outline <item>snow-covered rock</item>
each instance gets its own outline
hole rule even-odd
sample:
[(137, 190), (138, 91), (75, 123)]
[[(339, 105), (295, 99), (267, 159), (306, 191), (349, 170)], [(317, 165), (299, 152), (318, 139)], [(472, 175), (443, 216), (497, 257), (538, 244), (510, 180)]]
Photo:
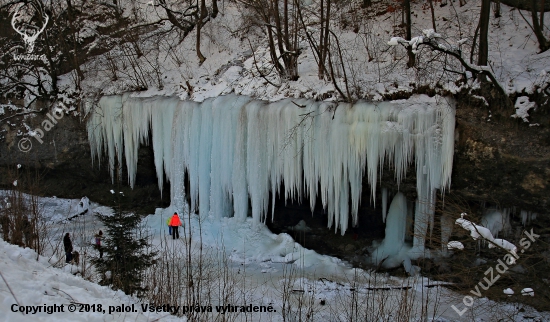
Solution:
[(454, 249), (462, 250), (464, 249), (464, 245), (461, 242), (457, 241), (450, 241), (447, 245), (447, 247), (449, 250)]
[(524, 296), (534, 296), (534, 290), (531, 288), (525, 288), (521, 290), (521, 294)]

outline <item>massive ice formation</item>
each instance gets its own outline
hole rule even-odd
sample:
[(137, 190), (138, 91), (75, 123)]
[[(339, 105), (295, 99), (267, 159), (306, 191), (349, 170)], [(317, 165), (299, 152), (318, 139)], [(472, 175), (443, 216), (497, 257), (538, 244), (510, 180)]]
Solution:
[(173, 97), (138, 98), (127, 95), (102, 97), (88, 124), (88, 131), (93, 155), (101, 158), (103, 151), (107, 154), (112, 173), (115, 166), (121, 166), (125, 157), (129, 183), (133, 186), (135, 182), (138, 146), (152, 138), (155, 162), (160, 188), (165, 174), (170, 182), (172, 205), (180, 211), (184, 210), (184, 174), (188, 173), (191, 207), (198, 206), (202, 215), (247, 217), (250, 199), (253, 218), (259, 222), (267, 218), (270, 197), (273, 206), (276, 193), (297, 201), (306, 196), (312, 208), (319, 196), (329, 216), (329, 225), (345, 233), (349, 217), (356, 224), (363, 180), (365, 173), (371, 188), (371, 198), (376, 195), (376, 186), (382, 163), (390, 163), (395, 168), (395, 179), (400, 182), (408, 166), (415, 164), (418, 195), (415, 217), (415, 246), (423, 248), (425, 234), (429, 223), (433, 222), (433, 205), (436, 189), (445, 189), (450, 183), (454, 143), (454, 108), (443, 97), (430, 98), (423, 96), (407, 100), (377, 103), (360, 102), (351, 104), (294, 99), (269, 102), (231, 95), (209, 99), (201, 103), (180, 100)]

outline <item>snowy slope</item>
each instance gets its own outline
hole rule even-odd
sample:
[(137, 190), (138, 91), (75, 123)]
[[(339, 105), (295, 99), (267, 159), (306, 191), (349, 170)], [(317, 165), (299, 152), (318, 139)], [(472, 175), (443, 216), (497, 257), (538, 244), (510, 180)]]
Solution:
[[(0, 239), (0, 270), (5, 280), (0, 280), (0, 321), (121, 321), (125, 320), (138, 321), (151, 321), (157, 319), (164, 321), (182, 321), (166, 313), (143, 313), (137, 300), (121, 292), (116, 292), (107, 287), (100, 286), (73, 275), (69, 272), (52, 267), (50, 263), (55, 261), (41, 256), (37, 260), (37, 254), (32, 250), (28, 248), (23, 249), (17, 246), (9, 244)], [(46, 307), (56, 304), (58, 312), (50, 314), (39, 312), (35, 314), (23, 314), (19, 312), (12, 312), (12, 309), (18, 310), (20, 306), (33, 306)], [(79, 308), (74, 312), (69, 312), (69, 306), (74, 303), (93, 304), (101, 304), (105, 312), (79, 312)], [(117, 307), (123, 304), (128, 305), (134, 304), (137, 312), (108, 314), (109, 306)], [(59, 312), (59, 305), (63, 305), (63, 312)], [(5, 282), (9, 283), (9, 289)]]
[[(140, 58), (142, 73), (148, 77), (147, 90), (134, 94), (140, 96), (168, 95), (201, 102), (207, 98), (232, 93), (273, 101), (285, 98), (305, 98), (331, 101), (341, 99), (330, 80), (319, 80), (315, 56), (303, 32), (299, 37), (302, 52), (298, 59), (298, 81), (283, 80), (273, 72), (265, 80), (260, 74), (272, 69), (265, 30), (249, 26), (250, 21), (243, 6), (230, 2), (225, 4), (217, 18), (210, 20), (203, 28), (201, 50), (207, 60), (200, 65), (195, 50), (195, 29), (181, 42), (173, 33), (161, 38), (153, 38), (141, 44), (147, 57)], [(460, 78), (459, 74), (444, 71), (444, 63), (447, 69), (461, 70), (455, 59), (438, 60), (426, 49), (419, 50), (417, 58), (418, 68), (407, 68), (406, 49), (388, 46), (389, 38), (402, 35), (401, 10), (388, 10), (388, 5), (375, 3), (370, 9), (360, 9), (360, 1), (333, 5), (331, 27), (340, 42), (344, 63), (335, 63), (339, 87), (344, 89), (344, 67), (352, 97), (379, 100), (385, 95), (401, 91), (408, 92), (424, 85), (436, 89), (440, 86), (455, 93), (462, 87), (475, 88), (473, 81), (463, 85), (454, 83)], [(501, 18), (492, 17), (489, 33), (489, 65), (508, 92), (534, 91), (534, 86), (548, 82), (548, 69), (550, 65), (550, 51), (540, 54), (533, 32), (518, 10), (501, 4)], [(109, 55), (100, 57), (85, 67), (86, 75), (82, 86), (86, 91), (102, 95), (117, 94), (134, 90), (138, 87), (132, 70), (119, 49), (114, 49)], [(465, 57), (469, 58), (480, 9), (480, 1), (471, 1), (460, 7), (457, 2), (449, 1), (447, 6), (435, 6), (437, 32), (446, 40), (446, 46), (460, 46)], [(422, 30), (432, 28), (430, 12), (425, 2), (412, 2), (412, 37), (422, 35)], [(304, 17), (313, 38), (318, 37), (318, 20), (313, 13)], [(152, 21), (160, 14), (156, 8), (145, 5), (142, 9)], [(72, 76), (66, 75), (60, 83), (72, 87)], [(313, 11), (317, 4), (314, 0), (303, 9)], [(546, 12), (545, 21), (550, 21), (550, 12)], [(529, 12), (523, 11), (522, 15), (530, 19)]]

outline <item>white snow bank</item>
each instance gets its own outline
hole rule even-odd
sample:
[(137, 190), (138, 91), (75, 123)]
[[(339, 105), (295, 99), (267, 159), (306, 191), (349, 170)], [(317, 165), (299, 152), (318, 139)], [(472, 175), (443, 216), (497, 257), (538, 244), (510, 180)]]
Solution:
[(458, 218), (455, 222), (456, 224), (469, 231), (471, 236), (474, 240), (480, 239), (481, 238), (489, 241), (493, 241), (494, 239), (493, 235), (492, 235), (490, 230), (482, 226), (474, 224), (471, 222), (467, 220), (462, 218)]
[[(515, 245), (508, 241), (503, 239), (497, 239), (499, 238), (493, 240), (494, 244), (490, 243), (489, 243), (488, 247), (490, 248), (494, 248), (498, 246), (499, 246), (505, 249), (514, 253), (518, 252), (517, 251), (517, 247)], [(494, 245), (496, 244), (497, 246)]]
[[(154, 313), (143, 313), (137, 299), (128, 296), (121, 292), (116, 292), (108, 288), (84, 280), (67, 272), (71, 270), (70, 266), (62, 270), (52, 267), (47, 258), (39, 256), (37, 261), (37, 254), (29, 248), (24, 249), (7, 243), (0, 238), (0, 271), (6, 281), (0, 279), (0, 320), (5, 322), (14, 321), (121, 321), (149, 321), (157, 319), (164, 321), (183, 321), (166, 313), (162, 314)], [(100, 312), (79, 312), (69, 312), (69, 306), (73, 303), (94, 304), (102, 306)], [(57, 312), (50, 314), (43, 312), (38, 312), (34, 314), (23, 314), (12, 310), (18, 310), (20, 305), (44, 309), (53, 309), (53, 305), (57, 305)], [(138, 312), (108, 314), (109, 306), (133, 305)], [(62, 304), (63, 312), (59, 311)], [(13, 291), (13, 296), (9, 289)], [(9, 284), (8, 288), (5, 281)]]

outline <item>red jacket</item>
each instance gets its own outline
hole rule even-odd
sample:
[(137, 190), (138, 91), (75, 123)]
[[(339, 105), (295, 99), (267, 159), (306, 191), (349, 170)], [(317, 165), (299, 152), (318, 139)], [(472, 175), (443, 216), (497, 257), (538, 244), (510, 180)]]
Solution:
[(170, 221), (170, 226), (181, 226), (182, 224), (178, 215), (173, 215)]

